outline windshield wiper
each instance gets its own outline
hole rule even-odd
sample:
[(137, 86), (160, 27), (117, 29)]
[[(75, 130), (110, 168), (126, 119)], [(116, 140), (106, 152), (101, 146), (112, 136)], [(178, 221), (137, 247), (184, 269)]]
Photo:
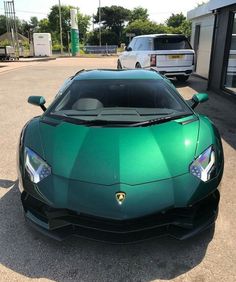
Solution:
[(115, 125), (118, 127), (123, 127), (128, 125), (133, 124), (133, 121), (129, 121), (111, 120), (106, 120), (98, 119), (90, 120), (86, 120), (68, 116), (65, 114), (51, 114), (52, 117), (55, 117), (63, 121), (67, 121), (74, 124), (90, 126), (100, 126), (111, 125)]
[(54, 117), (63, 121), (66, 121), (77, 124), (83, 124), (87, 122), (86, 120), (75, 118), (73, 118), (63, 113), (64, 114), (57, 114), (51, 113), (50, 116), (53, 117)]
[(145, 126), (151, 125), (158, 124), (173, 120), (183, 118), (189, 116), (193, 115), (191, 114), (193, 113), (190, 113), (186, 114), (176, 115), (170, 116), (166, 116), (153, 119), (145, 121), (134, 123), (131, 125), (132, 127)]
[(106, 120), (96, 119), (94, 120), (87, 120), (86, 123), (87, 126), (110, 126), (123, 127), (130, 126), (130, 124), (133, 124), (133, 121), (128, 121), (112, 120)]

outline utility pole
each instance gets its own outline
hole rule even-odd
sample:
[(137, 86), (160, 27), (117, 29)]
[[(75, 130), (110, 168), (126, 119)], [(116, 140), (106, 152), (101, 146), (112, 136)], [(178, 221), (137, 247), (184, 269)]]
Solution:
[(14, 23), (15, 33), (16, 41), (16, 45), (17, 55), (19, 59), (19, 47), (18, 32), (16, 20), (15, 11), (14, 0), (12, 0), (13, 9)]
[(99, 0), (99, 45), (101, 46), (102, 45), (101, 38), (101, 0)]
[(15, 59), (19, 59), (19, 47), (18, 34), (16, 18), (15, 13), (14, 0), (10, 1), (4, 1), (4, 8), (5, 12), (6, 20), (7, 33), (10, 35), (11, 41), (11, 45), (14, 47), (15, 51)]
[(61, 50), (61, 54), (63, 54), (63, 47), (62, 32), (62, 24), (61, 9), (61, 4), (60, 0), (59, 1), (59, 17), (60, 31), (60, 40)]

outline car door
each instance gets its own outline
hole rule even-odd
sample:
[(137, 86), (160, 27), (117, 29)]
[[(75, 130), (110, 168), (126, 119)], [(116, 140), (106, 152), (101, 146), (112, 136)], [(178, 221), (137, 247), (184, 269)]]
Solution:
[(139, 64), (139, 67), (143, 68), (147, 68), (150, 67), (150, 52), (152, 51), (153, 47), (153, 39), (150, 37), (144, 36), (146, 37), (140, 37), (136, 44), (135, 45), (135, 49), (134, 60), (132, 63), (133, 67), (136, 67), (136, 64)]
[(121, 63), (123, 68), (133, 68), (132, 63), (134, 59), (134, 57), (133, 59), (135, 53), (134, 49), (136, 44), (137, 39), (135, 38), (132, 39), (132, 40), (126, 49), (126, 50), (123, 54), (121, 58)]

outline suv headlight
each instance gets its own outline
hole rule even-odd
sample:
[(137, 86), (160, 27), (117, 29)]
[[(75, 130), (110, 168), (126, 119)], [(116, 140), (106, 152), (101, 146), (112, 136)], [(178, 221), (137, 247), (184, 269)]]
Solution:
[(197, 177), (203, 181), (205, 182), (209, 180), (211, 177), (213, 170), (214, 172), (215, 166), (215, 153), (212, 146), (210, 146), (197, 158), (191, 163), (190, 168), (190, 173)]
[(30, 180), (34, 183), (37, 183), (51, 174), (51, 167), (34, 152), (30, 149), (26, 147), (25, 150), (25, 168), (29, 175)]

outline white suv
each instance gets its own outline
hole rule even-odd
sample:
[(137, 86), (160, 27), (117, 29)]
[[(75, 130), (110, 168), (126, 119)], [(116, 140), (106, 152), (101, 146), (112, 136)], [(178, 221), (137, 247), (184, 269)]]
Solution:
[(176, 77), (179, 81), (183, 82), (187, 80), (194, 69), (194, 51), (191, 46), (188, 40), (184, 35), (174, 34), (152, 34), (148, 35), (137, 36), (133, 38), (129, 45), (126, 49), (119, 57), (117, 64), (118, 69), (126, 68), (130, 69), (137, 68), (154, 68), (160, 73), (169, 77)]

